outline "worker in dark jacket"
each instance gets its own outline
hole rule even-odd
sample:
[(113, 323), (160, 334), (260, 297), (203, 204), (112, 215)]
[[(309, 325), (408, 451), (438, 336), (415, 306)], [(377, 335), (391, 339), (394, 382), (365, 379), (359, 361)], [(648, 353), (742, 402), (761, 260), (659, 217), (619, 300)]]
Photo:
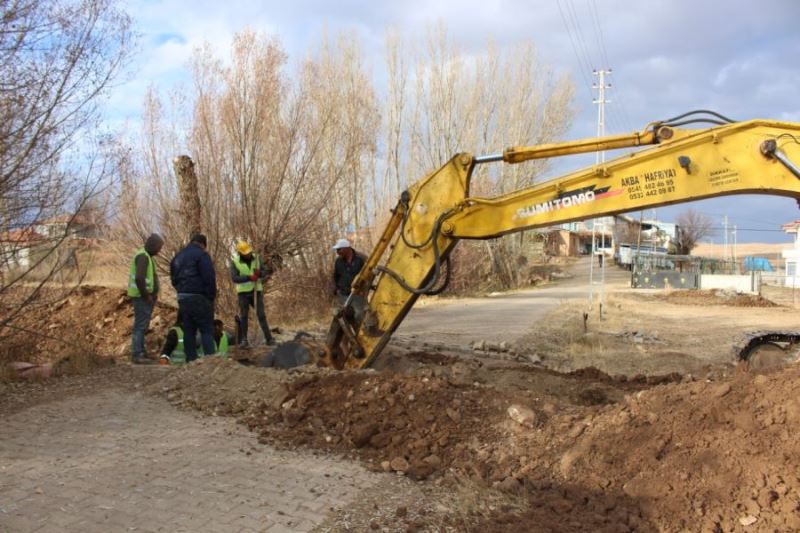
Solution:
[(334, 265), (333, 277), (334, 287), (334, 292), (340, 305), (344, 303), (350, 294), (352, 282), (356, 277), (365, 264), (365, 260), (364, 256), (354, 250), (350, 242), (346, 239), (339, 239), (332, 249), (337, 253), (337, 258)]
[(176, 291), (184, 336), (184, 347), (187, 363), (197, 359), (197, 351), (196, 334), (199, 329), (204, 353), (213, 355), (216, 350), (213, 336), (214, 306), (217, 290), (215, 270), (212, 260), (206, 250), (207, 242), (205, 235), (197, 234), (191, 237), (191, 242), (175, 256), (170, 265), (170, 272), (172, 284)]
[(163, 247), (164, 241), (158, 234), (153, 233), (146, 240), (143, 247), (137, 250), (131, 262), (129, 275), (127, 295), (132, 299), (134, 310), (134, 319), (132, 335), (132, 362), (139, 364), (155, 362), (146, 357), (145, 336), (159, 292), (159, 283), (154, 258)]
[(265, 311), (264, 302), (263, 284), (270, 273), (267, 267), (261, 263), (260, 257), (253, 250), (250, 244), (244, 241), (239, 241), (236, 245), (236, 250), (231, 261), (230, 271), (231, 279), (236, 287), (240, 319), (238, 344), (243, 347), (248, 347), (248, 322), (249, 308), (254, 307), (266, 344), (271, 345), (275, 344), (268, 325)]

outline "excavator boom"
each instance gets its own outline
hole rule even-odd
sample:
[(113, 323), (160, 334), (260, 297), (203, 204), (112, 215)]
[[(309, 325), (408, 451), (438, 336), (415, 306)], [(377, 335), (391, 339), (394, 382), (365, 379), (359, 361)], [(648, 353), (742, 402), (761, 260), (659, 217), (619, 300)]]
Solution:
[[(419, 296), (439, 293), (446, 285), (449, 272), (449, 256), (459, 239), (488, 239), (525, 230), (714, 197), (738, 194), (760, 194), (784, 196), (800, 199), (800, 124), (760, 120), (733, 123), (717, 114), (693, 119), (689, 113), (673, 120), (649, 124), (643, 132), (530, 147), (507, 148), (502, 154), (476, 157), (462, 152), (403, 193), (380, 239), (353, 285), (352, 295), (332, 323), (326, 342), (327, 363), (338, 368), (366, 367), (379, 354)], [(493, 199), (470, 196), (470, 180), (476, 165), (502, 161), (511, 164), (533, 159), (637, 146), (649, 147), (589, 168)], [(680, 130), (677, 126), (699, 121), (714, 123), (714, 127)]]

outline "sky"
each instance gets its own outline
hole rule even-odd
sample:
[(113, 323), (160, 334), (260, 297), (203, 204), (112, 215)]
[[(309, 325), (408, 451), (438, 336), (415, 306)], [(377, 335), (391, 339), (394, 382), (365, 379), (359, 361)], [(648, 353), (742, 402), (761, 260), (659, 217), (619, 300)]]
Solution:
[[(298, 61), (318, 42), (321, 32), (356, 31), (378, 81), (383, 68), (385, 31), (391, 26), (407, 38), (421, 37), (432, 24), (444, 22), (452, 39), (467, 53), (482, 51), (491, 38), (501, 49), (532, 40), (541, 58), (558, 72), (570, 75), (576, 85), (575, 105), (577, 113), (567, 139), (596, 135), (597, 106), (593, 104), (593, 69), (610, 68), (606, 133), (613, 134), (641, 129), (646, 123), (696, 109), (711, 109), (737, 120), (761, 118), (800, 122), (800, 30), (800, 0), (764, 0), (757, 2), (738, 0), (546, 0), (453, 0), (355, 1), (314, 0), (270, 1), (244, 0), (134, 0), (126, 3), (140, 37), (137, 52), (127, 78), (114, 89), (108, 106), (115, 121), (138, 121), (146, 89), (152, 85), (165, 90), (188, 81), (188, 60), (194, 47), (207, 41), (222, 55), (228, 51), (233, 34), (247, 27), (279, 37), (292, 61)], [(781, 224), (800, 218), (797, 202), (791, 199), (761, 196), (733, 196), (658, 209), (655, 215), (668, 222), (689, 206), (709, 216), (720, 229), (711, 240), (723, 242), (723, 217), (727, 215), (730, 226), (736, 225), (738, 242), (788, 242), (791, 238), (780, 230)], [(571, 164), (581, 166), (595, 162), (584, 157)], [(560, 173), (572, 168), (567, 163), (555, 167)]]

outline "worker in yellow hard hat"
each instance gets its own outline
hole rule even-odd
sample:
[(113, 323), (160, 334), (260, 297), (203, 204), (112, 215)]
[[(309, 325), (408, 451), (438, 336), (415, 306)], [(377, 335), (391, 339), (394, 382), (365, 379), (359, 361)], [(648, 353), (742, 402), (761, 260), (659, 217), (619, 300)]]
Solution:
[(263, 297), (263, 283), (271, 272), (263, 266), (259, 257), (248, 242), (241, 240), (236, 243), (235, 251), (232, 258), (230, 271), (232, 280), (236, 287), (239, 307), (239, 316), (240, 320), (238, 342), (241, 347), (249, 347), (248, 336), (248, 316), (250, 307), (255, 307), (258, 320), (265, 339), (266, 344), (271, 345), (275, 344), (267, 322)]

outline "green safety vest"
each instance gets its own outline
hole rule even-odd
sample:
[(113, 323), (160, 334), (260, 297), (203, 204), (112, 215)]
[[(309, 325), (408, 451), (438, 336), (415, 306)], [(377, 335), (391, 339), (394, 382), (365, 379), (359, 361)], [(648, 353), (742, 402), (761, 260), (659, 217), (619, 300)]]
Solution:
[(146, 276), (146, 288), (152, 295), (155, 285), (155, 273), (154, 260), (144, 248), (137, 249), (137, 251), (132, 260), (130, 268), (129, 281), (128, 289), (127, 293), (129, 297), (142, 297), (141, 293), (136, 283), (136, 260), (139, 255), (144, 254), (148, 257), (148, 264)]
[[(235, 254), (232, 258), (233, 263), (236, 267), (240, 276), (249, 276), (253, 274), (255, 270), (260, 269), (260, 260), (257, 254), (254, 254), (252, 260), (249, 265), (241, 261), (239, 254)], [(236, 289), (237, 293), (253, 292), (254, 288), (258, 291), (263, 291), (263, 283), (261, 279), (256, 282), (249, 281), (242, 283), (236, 283)]]
[(223, 332), (219, 343), (215, 343), (217, 350), (217, 354), (226, 359), (228, 358), (228, 337), (227, 333)]
[(177, 344), (172, 353), (170, 357), (170, 365), (181, 365), (186, 363), (186, 358), (184, 346), (184, 334), (182, 328), (178, 326), (174, 326), (169, 330), (173, 330), (176, 332), (178, 339)]
[[(227, 359), (228, 355), (229, 342), (227, 333), (223, 332), (219, 343), (215, 342), (216, 354), (222, 357)], [(198, 344), (197, 351), (198, 355), (203, 356), (205, 355), (204, 351), (201, 344), (198, 338)]]

